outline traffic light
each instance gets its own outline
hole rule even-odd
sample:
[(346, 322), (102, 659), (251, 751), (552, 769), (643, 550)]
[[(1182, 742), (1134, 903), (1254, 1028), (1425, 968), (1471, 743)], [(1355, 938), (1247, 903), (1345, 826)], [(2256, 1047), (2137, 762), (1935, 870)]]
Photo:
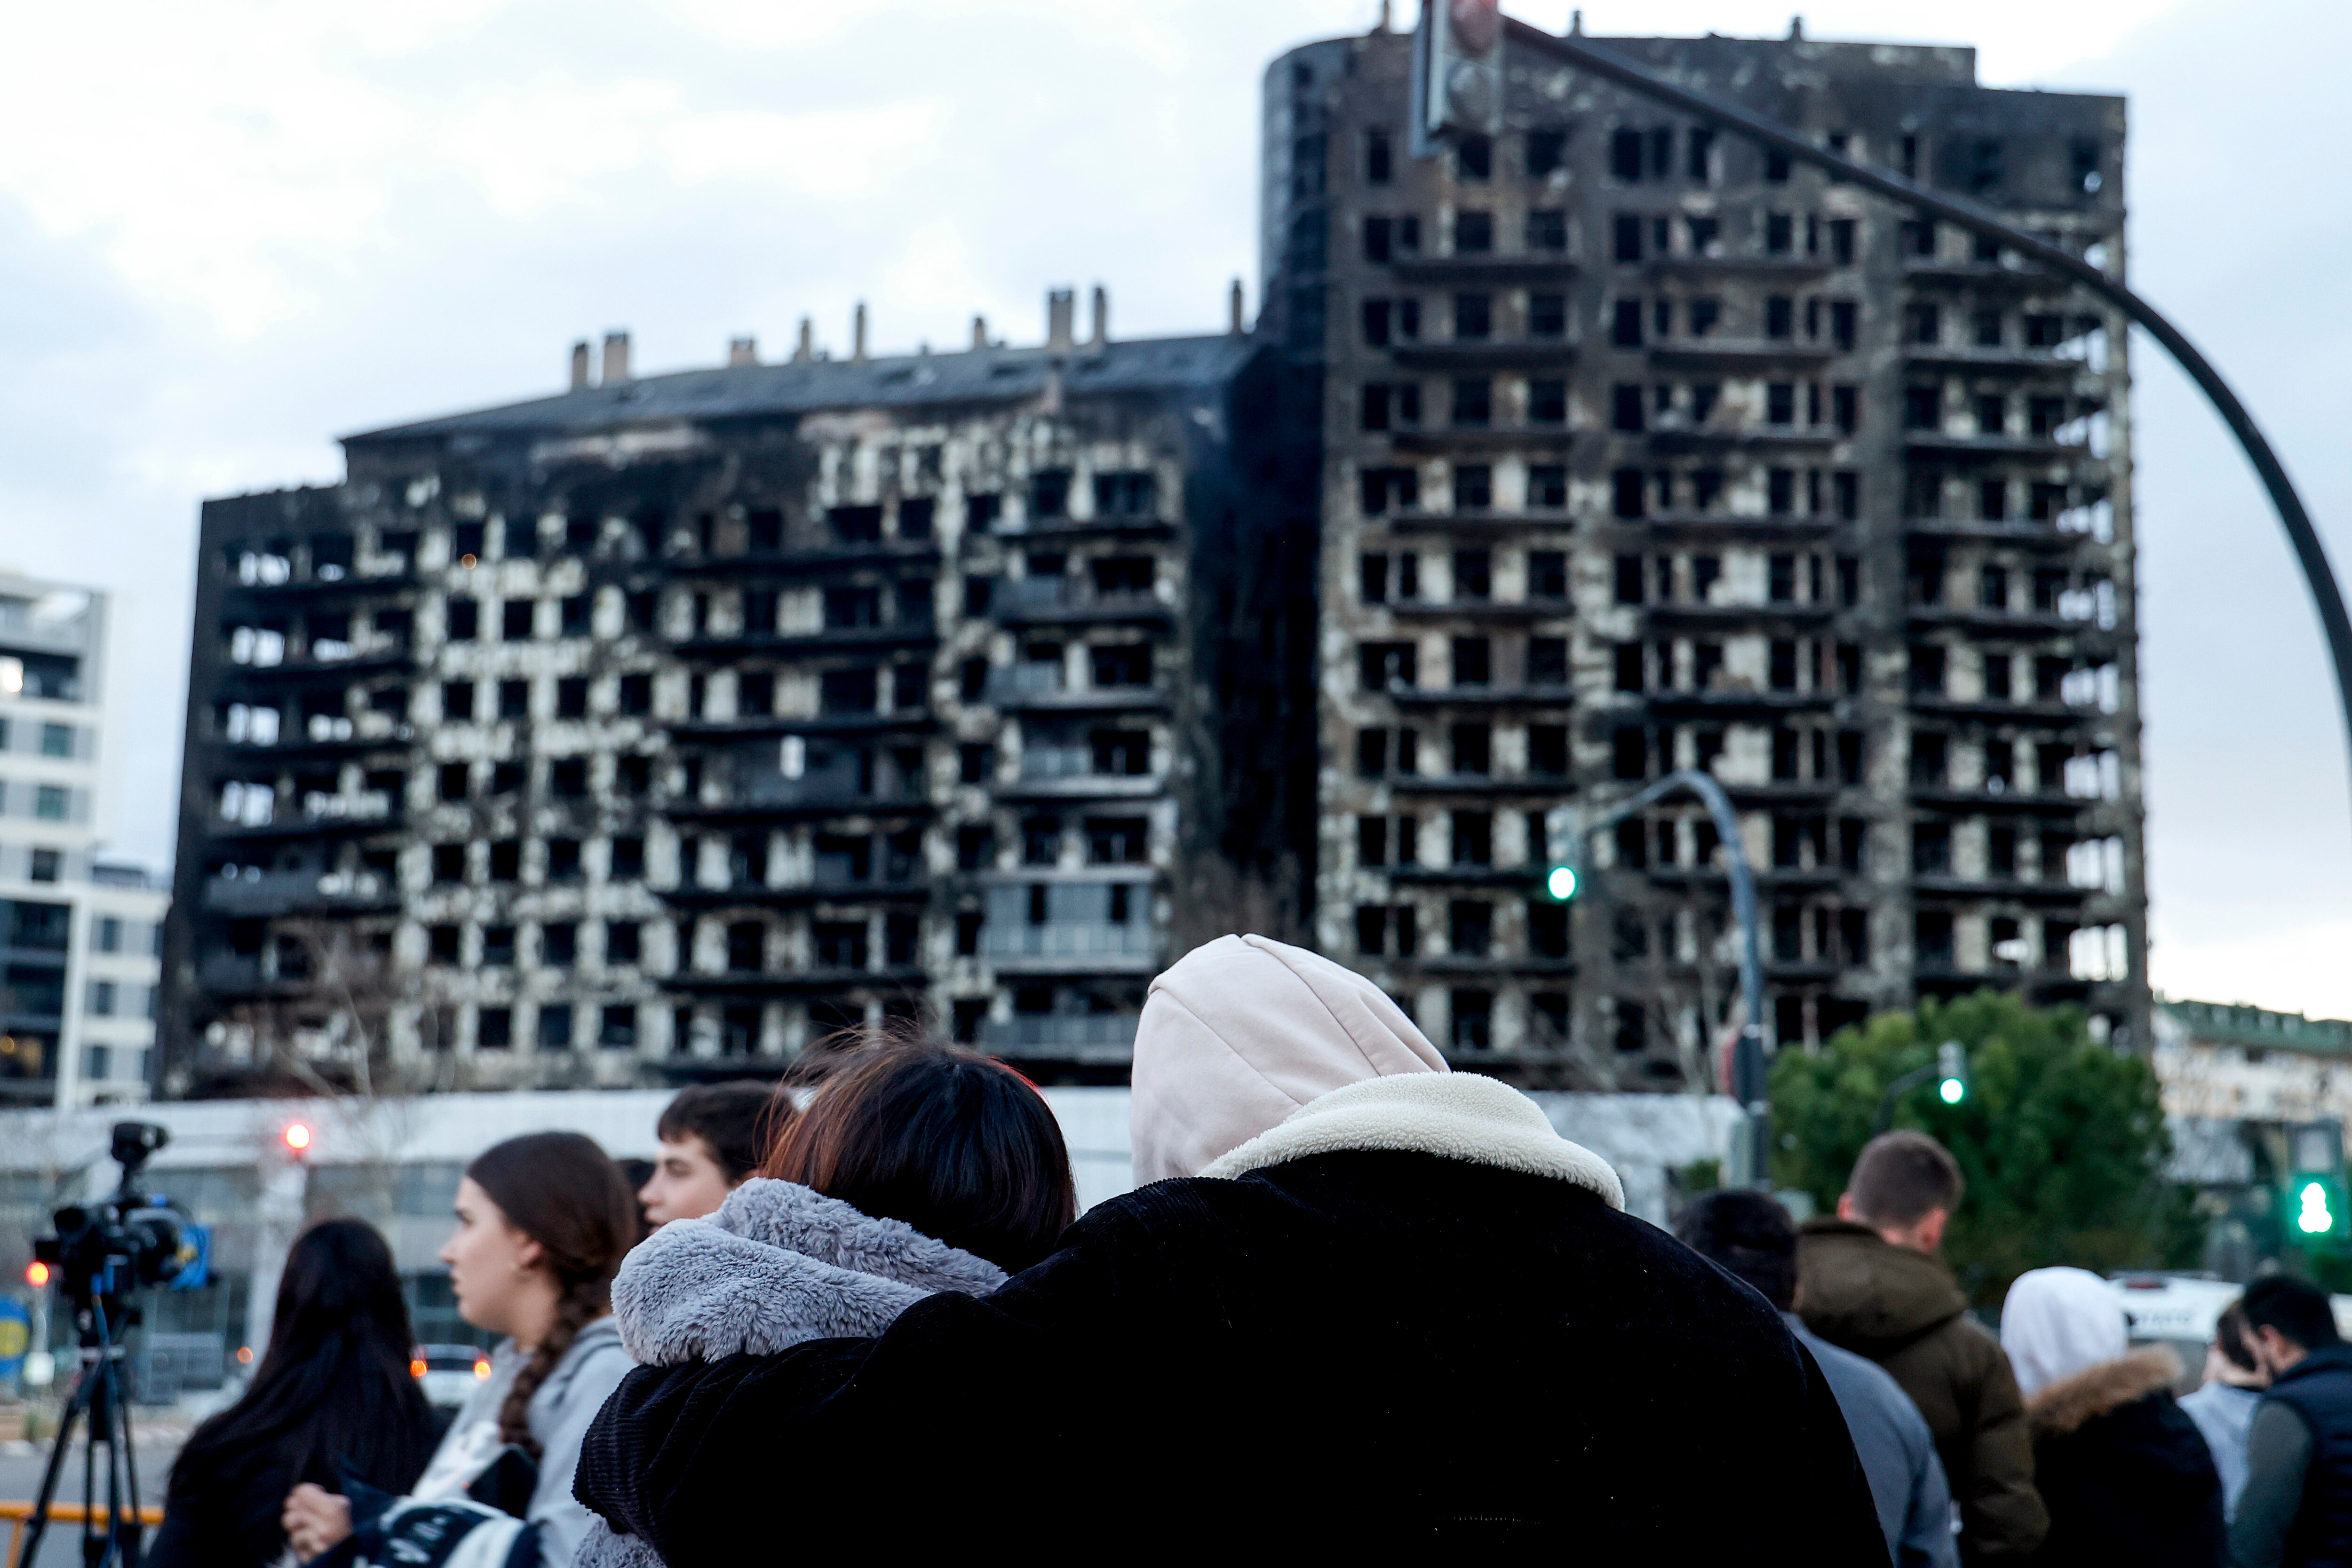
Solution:
[(1544, 883), (1545, 892), (1554, 902), (1566, 904), (1575, 897), (1580, 887), (1580, 878), (1575, 866), (1567, 862), (1552, 865), (1548, 873)]
[(1503, 129), (1504, 87), (1503, 18), (1499, 0), (1424, 0), (1412, 60), (1413, 119), (1412, 128), (1415, 154), (1429, 156), (1444, 140), (1458, 132), (1497, 135)]
[(2291, 1172), (2286, 1185), (2284, 1219), (2288, 1239), (2310, 1249), (2338, 1249), (2352, 1239), (2352, 1205), (2347, 1200), (2340, 1123), (2330, 1121), (2301, 1124), (2290, 1129)]
[(281, 1142), (287, 1152), (297, 1159), (306, 1157), (313, 1143), (313, 1131), (305, 1122), (296, 1121), (287, 1124), (281, 1134)]
[(1947, 1106), (1958, 1106), (1966, 1099), (1969, 1089), (1969, 1063), (1965, 1048), (1959, 1041), (1945, 1041), (1938, 1049), (1938, 1097)]
[(26, 1271), (26, 1278), (28, 1285), (37, 1290), (46, 1288), (53, 1275), (51, 1266), (44, 1261), (37, 1260), (29, 1264)]

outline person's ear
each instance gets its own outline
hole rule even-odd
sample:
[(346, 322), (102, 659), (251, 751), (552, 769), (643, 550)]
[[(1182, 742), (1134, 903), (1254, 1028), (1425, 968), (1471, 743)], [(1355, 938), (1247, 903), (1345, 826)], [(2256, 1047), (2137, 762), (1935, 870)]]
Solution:
[(1930, 1253), (1938, 1251), (1945, 1234), (1949, 1217), (1948, 1210), (1938, 1207), (1930, 1210), (1919, 1219), (1915, 1230), (1919, 1250)]
[(545, 1247), (528, 1234), (518, 1231), (515, 1261), (518, 1272), (530, 1272), (540, 1268), (545, 1257)]
[(1860, 1222), (1860, 1216), (1850, 1193), (1841, 1193), (1836, 1204), (1836, 1216), (1841, 1220), (1856, 1223)]

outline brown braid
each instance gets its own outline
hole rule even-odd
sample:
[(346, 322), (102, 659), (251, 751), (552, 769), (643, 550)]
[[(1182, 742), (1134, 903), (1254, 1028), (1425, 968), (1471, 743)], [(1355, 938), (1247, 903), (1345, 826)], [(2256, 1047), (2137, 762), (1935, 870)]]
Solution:
[(499, 1410), (500, 1437), (537, 1458), (543, 1449), (528, 1427), (530, 1403), (588, 1325), (610, 1311), (610, 1281), (637, 1233), (634, 1194), (617, 1166), (591, 1139), (571, 1133), (541, 1133), (507, 1140), (477, 1157), (466, 1173), (499, 1207), (507, 1222), (541, 1245), (542, 1263), (561, 1288), (553, 1323), (515, 1377)]

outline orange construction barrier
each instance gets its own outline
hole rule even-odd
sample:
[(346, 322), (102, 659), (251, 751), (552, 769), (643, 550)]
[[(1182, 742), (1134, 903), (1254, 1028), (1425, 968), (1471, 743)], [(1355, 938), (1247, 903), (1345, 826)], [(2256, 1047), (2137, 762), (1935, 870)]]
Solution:
[[(34, 1503), (29, 1500), (0, 1500), (0, 1521), (8, 1521), (10, 1532), (5, 1560), (5, 1568), (19, 1568), (19, 1554), (25, 1530), (34, 1512)], [(53, 1523), (81, 1524), (86, 1518), (82, 1504), (56, 1501), (51, 1504), (48, 1516)], [(141, 1509), (139, 1514), (142, 1522), (151, 1530), (161, 1523), (163, 1514), (162, 1507), (151, 1505)], [(106, 1512), (102, 1507), (96, 1511), (97, 1517), (103, 1521)]]

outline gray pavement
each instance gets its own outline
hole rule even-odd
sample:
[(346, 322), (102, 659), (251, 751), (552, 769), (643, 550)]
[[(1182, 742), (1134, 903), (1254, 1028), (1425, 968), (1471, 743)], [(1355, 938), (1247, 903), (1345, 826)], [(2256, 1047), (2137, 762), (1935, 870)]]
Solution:
[[(151, 1505), (160, 1504), (167, 1474), (185, 1428), (175, 1427), (153, 1433), (142, 1433), (134, 1439), (142, 1499)], [(0, 1499), (29, 1501), (35, 1497), (48, 1455), (48, 1446), (0, 1442)], [(37, 1562), (25, 1568), (79, 1568), (79, 1526), (60, 1521), (52, 1524)], [(58, 1491), (60, 1501), (81, 1501), (82, 1471), (79, 1442), (76, 1452), (69, 1458)], [(99, 1495), (102, 1505), (104, 1476), (101, 1469)], [(6, 1527), (0, 1524), (0, 1544), (6, 1541)]]

